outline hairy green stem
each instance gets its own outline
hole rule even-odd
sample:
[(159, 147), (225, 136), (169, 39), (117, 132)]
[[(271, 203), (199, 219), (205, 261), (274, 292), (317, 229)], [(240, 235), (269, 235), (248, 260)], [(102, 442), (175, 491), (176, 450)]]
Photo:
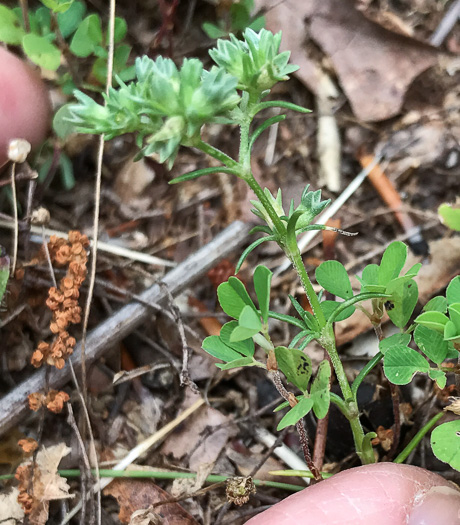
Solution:
[(375, 462), (372, 446), (368, 446), (364, 439), (364, 432), (359, 417), (359, 409), (355, 397), (349, 384), (341, 361), (336, 348), (335, 339), (332, 329), (327, 330), (327, 325), (323, 331), (322, 344), (330, 357), (344, 399), (342, 408), (346, 407), (346, 411), (345, 415), (349, 421), (353, 436), (357, 453), (364, 464), (373, 463)]
[(393, 463), (403, 463), (409, 455), (416, 447), (423, 438), (433, 427), (445, 414), (445, 412), (440, 412), (430, 419), (415, 435), (409, 443), (395, 459)]
[(287, 251), (286, 254), (291, 261), (299, 277), (320, 328), (321, 330), (326, 324), (326, 319), (320, 305), (319, 301), (304, 265), (297, 243), (296, 242), (294, 247), (293, 243), (288, 241)]

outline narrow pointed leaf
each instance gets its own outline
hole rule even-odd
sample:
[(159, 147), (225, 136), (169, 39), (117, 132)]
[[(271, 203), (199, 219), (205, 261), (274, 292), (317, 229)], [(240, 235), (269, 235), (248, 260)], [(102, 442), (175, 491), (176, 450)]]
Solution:
[(251, 136), (249, 144), (249, 149), (251, 150), (255, 142), (260, 135), (267, 129), (271, 126), (282, 121), (286, 119), (286, 115), (278, 115), (268, 119), (255, 130)]
[(268, 268), (262, 265), (260, 265), (255, 269), (253, 278), (255, 290), (258, 300), (262, 318), (264, 323), (268, 323), (268, 317), (270, 297), (270, 291), (271, 281), (273, 274)]
[(320, 365), (316, 376), (311, 387), (310, 394), (311, 398), (313, 401), (313, 411), (318, 419), (322, 419), (328, 414), (330, 403), (330, 389), (331, 367), (329, 361), (324, 360)]
[(252, 250), (253, 250), (258, 246), (264, 242), (269, 241), (275, 240), (275, 236), (273, 235), (268, 235), (270, 236), (260, 238), (255, 241), (249, 246), (244, 250), (236, 266), (235, 273), (238, 273), (244, 261)]
[(231, 168), (226, 167), (222, 166), (220, 167), (215, 167), (205, 168), (197, 170), (184, 174), (169, 181), (170, 185), (176, 184), (187, 181), (196, 179), (202, 176), (217, 173), (227, 173), (237, 175), (239, 174)]

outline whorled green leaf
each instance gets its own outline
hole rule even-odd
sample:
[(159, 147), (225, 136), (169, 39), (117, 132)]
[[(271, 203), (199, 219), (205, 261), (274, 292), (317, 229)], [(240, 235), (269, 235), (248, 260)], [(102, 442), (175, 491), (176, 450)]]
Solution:
[(293, 384), (303, 392), (307, 392), (308, 385), (312, 372), (312, 364), (310, 358), (300, 350), (280, 346), (275, 348), (275, 354), (279, 369), (283, 372), (289, 382)]
[(238, 325), (233, 331), (230, 336), (230, 342), (236, 342), (243, 341), (250, 338), (258, 333), (262, 329), (262, 324), (259, 316), (252, 306), (245, 305), (240, 314), (238, 320)]
[(22, 43), (24, 51), (30, 59), (30, 60), (44, 69), (54, 71), (59, 67), (61, 59), (61, 53), (59, 49), (46, 38), (35, 34), (26, 34), (23, 38)]
[(398, 277), (405, 263), (407, 256), (407, 247), (403, 242), (395, 241), (390, 244), (386, 249), (382, 257), (378, 272), (378, 284), (386, 286), (391, 280)]
[(443, 335), (437, 331), (430, 328), (420, 323), (415, 329), (414, 334), (414, 340), (419, 348), (430, 360), (439, 365), (446, 359), (449, 346), (448, 342), (444, 340)]
[(385, 338), (379, 342), (379, 349), (381, 353), (385, 355), (388, 350), (393, 347), (405, 347), (409, 345), (411, 338), (410, 334), (401, 333), (397, 333)]
[(254, 273), (253, 278), (256, 296), (257, 296), (261, 313), (262, 318), (264, 323), (268, 323), (268, 317), (270, 297), (271, 281), (273, 274), (268, 268), (262, 265), (256, 267)]
[(459, 303), (460, 301), (460, 275), (452, 279), (447, 288), (446, 293), (447, 302), (449, 305), (455, 303)]
[(404, 385), (409, 383), (417, 372), (422, 372), (427, 373), (430, 368), (426, 359), (414, 350), (405, 346), (399, 347), (395, 346), (388, 349), (384, 357), (384, 372), (389, 381), (397, 385)]
[(256, 311), (255, 306), (241, 281), (235, 277), (230, 277), (227, 282), (221, 283), (218, 288), (217, 291), (219, 302), (224, 312), (231, 317), (238, 319), (243, 309), (246, 305), (251, 306)]
[(307, 397), (302, 397), (298, 403), (294, 407), (290, 409), (287, 413), (281, 420), (277, 427), (278, 432), (288, 426), (294, 425), (312, 410), (313, 403), (312, 399)]
[(392, 293), (392, 298), (386, 308), (388, 315), (393, 323), (399, 328), (403, 328), (408, 322), (413, 312), (418, 300), (418, 287), (416, 282), (412, 279), (411, 280), (403, 282)]
[(325, 360), (320, 363), (317, 373), (310, 390), (310, 395), (313, 402), (313, 411), (318, 419), (322, 419), (328, 414), (330, 403), (330, 389), (331, 367), (329, 361)]
[(317, 282), (326, 290), (332, 294), (343, 299), (348, 299), (352, 297), (353, 293), (350, 281), (347, 272), (344, 267), (339, 261), (331, 260), (323, 262), (317, 269), (315, 273)]
[(437, 311), (429, 311), (421, 314), (416, 318), (414, 322), (441, 333), (444, 333), (444, 328), (447, 323), (449, 319), (446, 315), (441, 312)]
[(440, 461), (447, 463), (453, 468), (460, 471), (460, 420), (456, 420), (441, 424), (431, 432), (431, 444), (433, 452)]

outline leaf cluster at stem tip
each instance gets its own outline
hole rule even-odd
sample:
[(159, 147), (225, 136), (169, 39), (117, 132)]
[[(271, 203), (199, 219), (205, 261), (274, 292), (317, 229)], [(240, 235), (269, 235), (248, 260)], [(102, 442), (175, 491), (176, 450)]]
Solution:
[[(289, 52), (278, 53), (282, 33), (275, 35), (264, 29), (257, 33), (248, 28), (244, 32), (242, 41), (231, 35), (231, 41), (219, 40), (216, 48), (210, 51), (210, 55), (217, 64), (207, 71), (199, 59), (185, 59), (179, 68), (171, 59), (160, 57), (153, 60), (145, 56), (136, 60), (135, 69), (135, 81), (127, 85), (118, 77), (119, 89), (110, 89), (103, 106), (81, 92), (75, 92), (78, 103), (71, 106), (72, 122), (77, 132), (85, 133), (104, 134), (106, 139), (130, 132), (136, 133), (141, 156), (156, 154), (161, 162), (167, 162), (171, 168), (180, 146), (199, 146), (201, 128), (205, 123), (220, 122), (240, 124), (265, 107), (258, 102), (269, 93), (271, 88), (277, 81), (288, 80), (288, 75), (296, 70), (297, 66), (288, 65)], [(307, 111), (294, 105), (280, 101), (278, 105), (302, 111)], [(248, 112), (248, 100), (255, 106), (251, 116)]]

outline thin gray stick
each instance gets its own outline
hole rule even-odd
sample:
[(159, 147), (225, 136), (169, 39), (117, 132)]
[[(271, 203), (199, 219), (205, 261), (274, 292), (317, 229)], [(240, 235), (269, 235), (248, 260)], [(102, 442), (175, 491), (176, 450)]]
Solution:
[[(162, 280), (168, 287), (173, 296), (179, 294), (203, 275), (221, 259), (230, 255), (244, 242), (251, 227), (237, 220), (227, 228), (208, 244), (196, 252), (168, 273)], [(88, 365), (99, 357), (148, 319), (151, 309), (134, 301), (124, 307), (88, 334), (87, 340), (86, 359)], [(40, 369), (0, 400), (0, 435), (4, 434), (17, 424), (22, 418), (30, 414), (27, 401), (28, 395), (43, 389), (45, 384), (45, 369)], [(50, 374), (49, 383), (50, 388), (58, 389), (70, 379), (70, 369), (66, 366), (61, 370), (53, 369)], [(165, 293), (159, 285), (154, 285), (141, 294), (141, 298), (147, 302), (158, 302), (165, 299)], [(80, 369), (80, 349), (78, 344), (72, 357), (72, 363), (76, 369)]]
[(430, 38), (429, 41), (433, 46), (438, 47), (441, 45), (454, 26), (457, 22), (460, 17), (460, 0), (456, 0), (451, 6), (446, 13), (438, 26), (435, 31)]

